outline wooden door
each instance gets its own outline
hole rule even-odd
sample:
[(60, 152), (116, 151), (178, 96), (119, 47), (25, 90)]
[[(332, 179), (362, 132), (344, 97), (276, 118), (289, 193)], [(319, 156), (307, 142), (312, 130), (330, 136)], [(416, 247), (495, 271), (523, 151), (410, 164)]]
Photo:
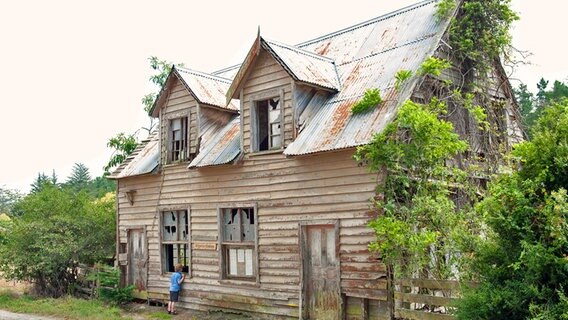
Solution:
[(342, 303), (340, 291), (340, 265), (338, 252), (339, 246), (337, 227), (336, 225), (309, 225), (303, 227), (302, 233), (303, 275), (303, 292), (304, 300), (303, 315), (305, 319), (332, 320), (336, 320), (341, 319), (342, 311)]
[(128, 285), (134, 285), (137, 290), (142, 291), (146, 290), (147, 276), (147, 246), (146, 237), (144, 229), (130, 229), (128, 232)]

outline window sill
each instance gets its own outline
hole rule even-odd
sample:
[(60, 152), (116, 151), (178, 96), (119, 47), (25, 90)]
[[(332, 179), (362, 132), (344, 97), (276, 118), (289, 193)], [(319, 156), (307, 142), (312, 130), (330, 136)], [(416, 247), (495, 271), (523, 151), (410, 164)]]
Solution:
[(175, 162), (163, 164), (162, 167), (165, 168), (173, 167), (181, 165), (187, 165), (191, 162), (189, 161), (184, 160), (184, 161)]
[(260, 284), (256, 282), (256, 278), (255, 280), (248, 281), (244, 280), (228, 279), (222, 279), (218, 281), (221, 285), (240, 287), (245, 286), (253, 288), (257, 288), (260, 287)]
[(262, 151), (258, 151), (249, 153), (248, 156), (252, 157), (265, 155), (276, 154), (282, 154), (284, 150), (283, 147), (282, 149), (278, 149)]

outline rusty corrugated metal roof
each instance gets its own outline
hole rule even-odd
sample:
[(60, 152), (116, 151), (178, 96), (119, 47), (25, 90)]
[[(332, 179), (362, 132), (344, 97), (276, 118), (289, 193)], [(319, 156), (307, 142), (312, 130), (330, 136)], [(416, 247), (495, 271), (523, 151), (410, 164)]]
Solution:
[[(434, 53), (449, 23), (451, 16), (441, 22), (435, 16), (437, 0), (428, 0), (313, 40), (302, 43), (294, 47), (262, 39), (259, 34), (243, 65), (230, 67), (214, 73), (235, 79), (231, 83), (217, 76), (175, 67), (176, 71), (192, 93), (200, 102), (237, 111), (237, 104), (231, 105), (236, 88), (246, 75), (246, 70), (252, 63), (261, 45), (265, 46), (296, 80), (329, 89), (341, 89), (336, 93), (297, 93), (296, 101), (303, 101), (299, 122), (301, 126), (299, 136), (283, 151), (287, 155), (299, 155), (353, 147), (368, 143), (374, 134), (381, 131), (395, 117), (398, 107), (410, 96), (419, 77), (415, 76), (398, 90), (394, 89), (395, 75), (398, 70), (418, 70), (423, 61)], [(199, 155), (190, 163), (189, 169), (230, 163), (240, 154), (240, 130), (239, 117), (235, 116), (227, 125), (211, 123), (201, 134), (204, 138)], [(125, 167), (119, 173), (121, 177), (147, 171), (153, 165), (147, 165), (159, 156), (156, 136), (152, 143), (147, 143), (144, 150), (125, 163)], [(350, 109), (364, 95), (365, 89), (379, 88), (384, 102), (372, 112), (358, 115), (351, 114)], [(225, 97), (229, 98), (229, 104), (225, 103)], [(139, 154), (141, 159), (136, 160)]]
[[(283, 151), (287, 155), (298, 155), (353, 147), (368, 143), (374, 134), (383, 130), (387, 123), (393, 119), (399, 106), (410, 96), (418, 77), (414, 76), (398, 91), (394, 89), (395, 75), (400, 70), (408, 70), (417, 71), (425, 59), (433, 54), (439, 43), (441, 37), (447, 28), (450, 19), (439, 21), (435, 15), (437, 9), (435, 0), (430, 0), (419, 3), (392, 13), (340, 31), (299, 45), (299, 47), (335, 59), (342, 87), (339, 93), (328, 96), (328, 100), (318, 103), (311, 103), (302, 111), (310, 113), (309, 119), (301, 129), (298, 137)], [(360, 99), (368, 88), (379, 88), (384, 101), (374, 110), (366, 114), (354, 115), (349, 110)]]
[(159, 135), (157, 131), (154, 131), (148, 138), (140, 142), (137, 147), (129, 157), (113, 172), (107, 177), (110, 179), (115, 179), (146, 174), (153, 172), (159, 166)]
[(231, 84), (231, 80), (217, 76), (201, 72), (180, 67), (174, 65), (174, 69), (179, 78), (183, 81), (185, 86), (199, 103), (206, 104), (218, 107), (235, 111), (239, 109), (239, 105), (237, 101), (232, 100), (227, 103), (225, 96), (226, 93)]
[(195, 159), (189, 164), (188, 168), (196, 168), (217, 165), (226, 164), (234, 160), (240, 154), (240, 121), (239, 117), (234, 117), (231, 121), (215, 133), (208, 141), (204, 142), (204, 146)]
[(297, 81), (303, 82), (336, 91), (340, 91), (340, 83), (335, 63), (333, 59), (320, 55), (295, 47), (269, 40), (263, 39), (263, 48), (268, 50), (276, 60), (280, 62), (284, 69)]

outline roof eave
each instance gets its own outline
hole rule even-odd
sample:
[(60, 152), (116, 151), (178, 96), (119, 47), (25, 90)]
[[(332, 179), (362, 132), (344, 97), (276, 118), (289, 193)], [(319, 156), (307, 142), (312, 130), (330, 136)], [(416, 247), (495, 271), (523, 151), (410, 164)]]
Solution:
[(242, 86), (244, 79), (246, 79), (251, 67), (258, 56), (260, 52), (261, 44), (261, 40), (260, 33), (258, 33), (256, 38), (248, 53), (240, 67), (231, 84), (226, 94), (226, 104), (229, 105), (232, 99), (237, 99), (239, 96), (239, 92)]

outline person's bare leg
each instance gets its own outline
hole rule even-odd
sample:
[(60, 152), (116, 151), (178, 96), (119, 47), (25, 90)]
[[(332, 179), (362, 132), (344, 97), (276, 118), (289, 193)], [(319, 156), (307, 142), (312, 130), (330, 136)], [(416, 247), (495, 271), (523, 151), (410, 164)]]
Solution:
[(172, 303), (173, 305), (172, 301), (169, 301), (168, 304), (167, 311), (170, 312), (172, 311)]

